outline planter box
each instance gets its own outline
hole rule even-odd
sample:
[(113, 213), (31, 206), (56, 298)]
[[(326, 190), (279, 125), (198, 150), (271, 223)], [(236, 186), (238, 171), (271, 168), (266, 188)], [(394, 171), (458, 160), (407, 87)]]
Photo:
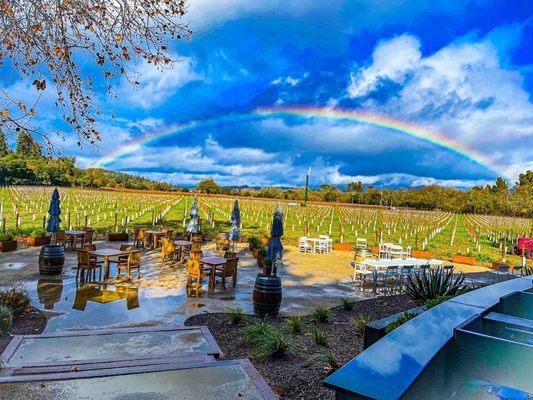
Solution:
[(13, 240), (9, 241), (0, 241), (0, 252), (6, 252), (13, 251), (17, 249), (17, 242), (16, 240)]
[(333, 250), (344, 251), (353, 251), (353, 245), (352, 245), (349, 243), (334, 243), (333, 246)]
[(432, 251), (415, 250), (411, 250), (411, 255), (413, 258), (428, 259), (428, 260), (433, 258), (433, 254)]
[(508, 265), (507, 263), (501, 262), (494, 262), (494, 260), (491, 264), (491, 269), (496, 270), (497, 270), (499, 266), (504, 265)]
[(129, 235), (126, 233), (108, 233), (107, 238), (108, 241), (114, 242), (119, 241), (123, 242), (126, 241), (126, 243), (129, 239)]
[(35, 237), (31, 236), (26, 238), (26, 242), (28, 246), (36, 247), (37, 246), (49, 245), (51, 240), (51, 238), (47, 236), (43, 237)]
[(364, 329), (364, 349), (366, 349), (378, 341), (386, 335), (385, 331), (387, 326), (398, 319), (401, 315), (407, 312), (419, 314), (425, 311), (425, 306), (420, 306), (413, 309), (400, 312), (384, 318), (379, 320), (374, 321), (366, 325)]
[(475, 265), (476, 261), (477, 260), (473, 257), (464, 256), (460, 255), (454, 255), (452, 258), (452, 262), (457, 263), (469, 265)]

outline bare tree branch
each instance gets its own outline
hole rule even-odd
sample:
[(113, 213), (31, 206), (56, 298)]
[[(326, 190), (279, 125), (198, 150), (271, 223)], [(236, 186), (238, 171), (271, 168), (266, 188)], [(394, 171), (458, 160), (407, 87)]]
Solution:
[(169, 48), (169, 40), (189, 39), (192, 30), (180, 21), (186, 12), (185, 0), (0, 0), (0, 68), (10, 68), (16, 72), (16, 79), (31, 81), (35, 92), (35, 103), (30, 106), (20, 101), (14, 93), (8, 93), (8, 88), (0, 88), (0, 128), (13, 133), (24, 129), (34, 136), (46, 137), (46, 133), (31, 124), (36, 112), (36, 104), (45, 90), (56, 90), (56, 104), (66, 122), (70, 124), (78, 135), (78, 143), (87, 142), (93, 144), (101, 138), (95, 122), (100, 111), (93, 101), (95, 75), (93, 66), (97, 66), (98, 75), (102, 75), (106, 90), (110, 93), (116, 78), (123, 77), (132, 84), (139, 84), (127, 67), (130, 62), (142, 59), (155, 66), (162, 68), (170, 66), (175, 61)]

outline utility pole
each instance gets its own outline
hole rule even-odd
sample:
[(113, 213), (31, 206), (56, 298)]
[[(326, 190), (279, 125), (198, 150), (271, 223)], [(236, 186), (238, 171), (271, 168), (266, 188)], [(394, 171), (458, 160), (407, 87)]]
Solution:
[(309, 167), (308, 172), (306, 176), (305, 193), (304, 198), (304, 202), (303, 206), (305, 206), (307, 205), (308, 197), (308, 193), (309, 179), (311, 172), (311, 167)]

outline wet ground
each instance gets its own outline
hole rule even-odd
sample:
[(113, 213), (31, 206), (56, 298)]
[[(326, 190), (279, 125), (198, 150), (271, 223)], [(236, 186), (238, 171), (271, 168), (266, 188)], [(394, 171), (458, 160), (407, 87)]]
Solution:
[[(259, 269), (249, 250), (243, 244), (239, 249), (238, 283), (235, 289), (229, 284), (225, 290), (218, 284), (214, 293), (207, 293), (207, 279), (200, 293), (187, 293), (186, 285), (187, 271), (185, 266), (174, 262), (160, 262), (160, 250), (143, 251), (141, 279), (134, 278), (130, 281), (111, 279), (107, 281), (82, 285), (76, 283), (76, 252), (67, 251), (63, 275), (56, 277), (41, 276), (38, 272), (38, 258), (39, 248), (27, 248), (8, 253), (0, 253), (0, 285), (7, 286), (20, 282), (25, 285), (32, 299), (32, 305), (46, 311), (49, 321), (45, 332), (76, 329), (147, 325), (182, 324), (188, 317), (199, 313), (227, 311), (230, 307), (241, 306), (249, 313), (253, 312), (252, 294), (254, 281)], [(336, 305), (341, 296), (351, 296), (360, 299), (374, 297), (371, 289), (363, 292), (351, 282), (351, 253), (341, 252), (325, 255), (299, 254), (294, 247), (287, 246), (284, 263), (278, 272), (282, 279), (284, 291), (281, 312), (288, 314), (306, 314), (317, 304), (321, 303), (331, 306)], [(118, 248), (121, 243), (97, 242), (97, 248)], [(205, 246), (204, 254), (216, 254), (212, 246)], [(110, 276), (116, 276), (113, 267)]]

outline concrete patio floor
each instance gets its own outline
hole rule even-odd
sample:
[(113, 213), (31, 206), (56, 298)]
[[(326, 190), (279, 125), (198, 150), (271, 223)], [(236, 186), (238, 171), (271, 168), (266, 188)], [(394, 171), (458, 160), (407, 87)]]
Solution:
[[(186, 289), (187, 267), (174, 262), (160, 262), (160, 250), (143, 251), (141, 279), (134, 278), (128, 282), (123, 279), (113, 279), (84, 286), (77, 285), (75, 278), (76, 272), (76, 252), (67, 250), (63, 275), (56, 277), (41, 276), (38, 272), (38, 261), (39, 248), (26, 248), (10, 253), (0, 253), (0, 286), (10, 286), (19, 281), (26, 287), (32, 299), (32, 305), (46, 311), (49, 320), (46, 332), (75, 329), (149, 325), (182, 324), (189, 316), (206, 312), (226, 312), (230, 307), (241, 306), (246, 312), (253, 313), (252, 291), (256, 275), (259, 271), (256, 263), (246, 245), (242, 244), (238, 248), (239, 265), (237, 287), (233, 288), (230, 283), (225, 291), (219, 284), (214, 292), (209, 294), (206, 290), (188, 294)], [(314, 306), (320, 303), (330, 306), (337, 305), (340, 297), (352, 297), (360, 300), (375, 296), (371, 288), (362, 288), (351, 281), (352, 269), (349, 262), (353, 259), (353, 253), (337, 251), (332, 254), (298, 254), (296, 247), (286, 246), (283, 265), (277, 270), (283, 282), (283, 299), (281, 313), (286, 314), (305, 314), (310, 312)], [(121, 243), (97, 242), (97, 248), (118, 248)], [(459, 266), (465, 272), (486, 272), (487, 268)], [(213, 244), (204, 247), (204, 254), (216, 254)], [(208, 288), (206, 279), (203, 288)], [(112, 267), (111, 276), (116, 274)]]

